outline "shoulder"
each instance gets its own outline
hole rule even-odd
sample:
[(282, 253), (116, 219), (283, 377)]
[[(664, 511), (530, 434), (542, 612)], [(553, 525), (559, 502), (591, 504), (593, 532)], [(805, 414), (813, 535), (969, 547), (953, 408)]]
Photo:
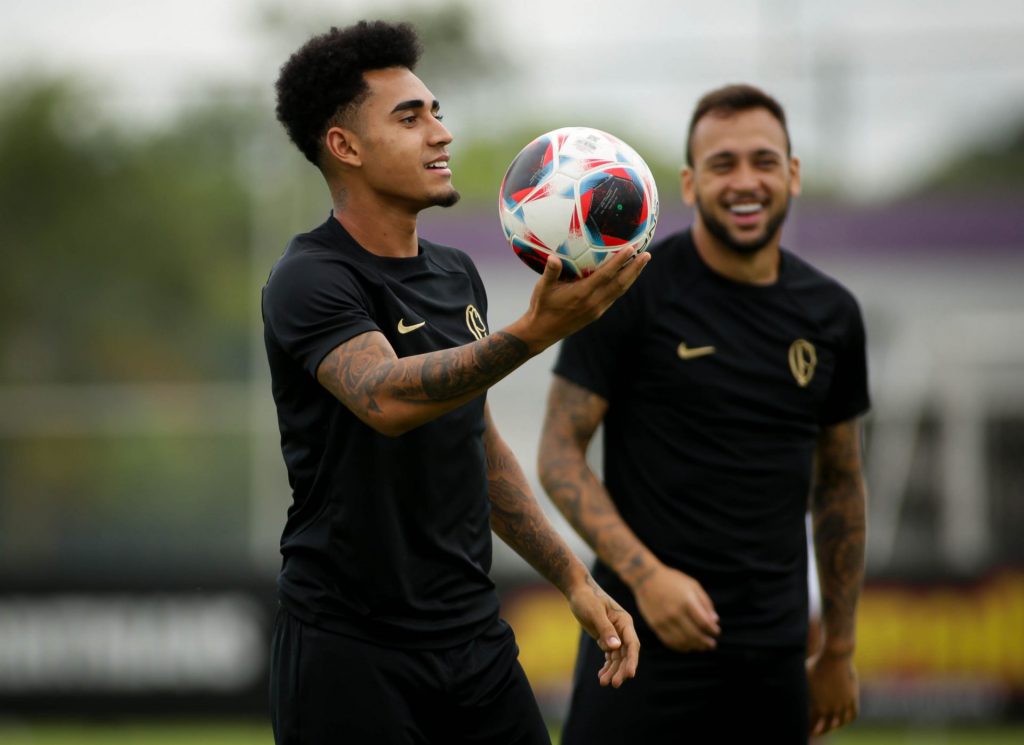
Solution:
[(817, 304), (836, 310), (859, 312), (859, 306), (854, 293), (838, 280), (787, 249), (780, 249), (785, 268), (785, 284), (789, 291), (809, 296)]
[(296, 235), (290, 240), (282, 254), (271, 268), (267, 281), (267, 288), (283, 286), (291, 287), (297, 283), (315, 280), (331, 262), (329, 246), (321, 233), (316, 230)]
[(428, 256), (431, 263), (438, 269), (444, 271), (469, 273), (473, 275), (478, 274), (474, 263), (468, 254), (460, 249), (440, 244), (421, 238), (419, 241), (424, 251)]
[[(636, 300), (638, 295), (674, 297), (684, 286), (699, 279), (699, 265), (690, 230), (684, 229), (657, 239), (646, 249), (651, 255), (651, 262), (643, 271), (634, 286), (626, 296), (633, 295)], [(648, 291), (642, 288), (653, 288)]]
[(269, 302), (285, 302), (291, 304), (303, 299), (309, 299), (321, 293), (352, 291), (359, 282), (355, 273), (340, 248), (336, 237), (322, 225), (314, 230), (294, 236), (271, 269), (264, 290), (264, 299)]
[(790, 252), (783, 250), (784, 267), (784, 292), (795, 303), (803, 315), (815, 323), (825, 333), (850, 340), (861, 346), (865, 333), (865, 325), (862, 310), (854, 294), (843, 284), (820, 269)]

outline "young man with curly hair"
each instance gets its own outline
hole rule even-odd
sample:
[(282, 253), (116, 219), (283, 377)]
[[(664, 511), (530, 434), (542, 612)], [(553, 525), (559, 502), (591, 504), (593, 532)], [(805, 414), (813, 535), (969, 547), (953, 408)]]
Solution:
[(486, 404), (486, 390), (537, 353), (600, 316), (634, 281), (649, 258), (616, 257), (585, 281), (560, 283), (560, 261), (551, 259), (522, 317), (503, 329), (488, 334), (486, 294), (474, 265), (465, 253), (419, 238), (416, 217), (424, 208), (456, 204), (448, 146), (452, 140), (434, 96), (412, 71), (421, 52), (414, 30), (406, 24), (363, 22), (313, 37), (286, 62), (277, 81), (277, 114), (295, 145), (324, 175), (334, 207), (325, 223), (293, 239), (274, 267), (262, 294), (265, 338), (285, 462), (294, 496), (281, 540), (280, 603), (272, 644), (271, 712), (277, 743), (548, 743), (546, 728), (520, 665), (513, 633), (501, 618), (490, 571), (492, 530), (564, 593), (574, 614), (603, 650), (604, 660), (593, 672), (601, 685), (619, 686), (636, 673), (638, 645), (631, 619), (597, 584), (548, 522), (511, 451), (497, 431)]

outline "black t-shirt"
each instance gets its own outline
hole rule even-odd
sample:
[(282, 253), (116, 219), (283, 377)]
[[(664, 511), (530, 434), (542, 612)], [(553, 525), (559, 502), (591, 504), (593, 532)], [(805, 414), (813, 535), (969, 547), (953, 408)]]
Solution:
[[(849, 291), (793, 254), (783, 249), (778, 280), (769, 286), (736, 283), (712, 271), (698, 255), (689, 230), (660, 241), (651, 248), (652, 264), (630, 291), (599, 320), (563, 342), (554, 372), (602, 397), (610, 404), (603, 425), (604, 480), (624, 520), (662, 561), (695, 577), (706, 588), (720, 616), (723, 644), (784, 646), (805, 643), (807, 615), (807, 554), (804, 515), (807, 507), (813, 459), (820, 427), (849, 419), (868, 410), (865, 338), (860, 309)], [(600, 562), (594, 574), (610, 593), (627, 601), (639, 626), (643, 623), (625, 586)]]
[(364, 424), (316, 381), (316, 370), (326, 355), (338, 345), (366, 331), (381, 331), (401, 358), (461, 345), (486, 334), (487, 299), (479, 276), (468, 255), (421, 239), (418, 257), (384, 258), (365, 251), (332, 216), (322, 226), (293, 239), (269, 275), (262, 301), (266, 345), (284, 455), (293, 496), (281, 542), (283, 561), (278, 583), (282, 604), (305, 623), (385, 644), (412, 647), (439, 647), (466, 641), (498, 616), (498, 600), (490, 577), (491, 541), (483, 435), (484, 395), (399, 437), (385, 437)]

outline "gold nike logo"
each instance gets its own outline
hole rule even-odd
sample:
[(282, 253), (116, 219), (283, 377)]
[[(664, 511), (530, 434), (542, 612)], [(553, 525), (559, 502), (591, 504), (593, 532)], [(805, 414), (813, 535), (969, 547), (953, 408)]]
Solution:
[(398, 321), (397, 329), (400, 334), (407, 334), (416, 330), (424, 326), (426, 322), (422, 321), (418, 323), (410, 325), (406, 325), (403, 318)]
[(685, 360), (690, 360), (715, 353), (715, 346), (706, 346), (690, 348), (682, 341), (677, 348), (677, 353), (680, 359)]

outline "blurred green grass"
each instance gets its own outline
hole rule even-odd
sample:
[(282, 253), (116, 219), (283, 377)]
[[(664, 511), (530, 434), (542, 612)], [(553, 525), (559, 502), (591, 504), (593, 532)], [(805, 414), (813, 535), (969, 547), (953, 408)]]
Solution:
[(154, 723), (148, 722), (117, 724), (99, 724), (85, 723), (38, 724), (36, 723), (0, 724), (0, 742), (4, 745), (273, 745), (273, 738), (269, 722), (219, 723)]
[[(9, 745), (274, 745), (269, 723), (260, 722), (220, 723), (132, 723), (120, 724), (72, 723), (50, 724), (24, 723), (4, 723), (0, 720), (0, 744)], [(955, 729), (881, 728), (857, 726), (824, 739), (821, 745), (1021, 745), (1024, 741), (1024, 724), (1012, 727), (995, 727)], [(557, 732), (552, 732), (553, 743), (559, 743)]]

